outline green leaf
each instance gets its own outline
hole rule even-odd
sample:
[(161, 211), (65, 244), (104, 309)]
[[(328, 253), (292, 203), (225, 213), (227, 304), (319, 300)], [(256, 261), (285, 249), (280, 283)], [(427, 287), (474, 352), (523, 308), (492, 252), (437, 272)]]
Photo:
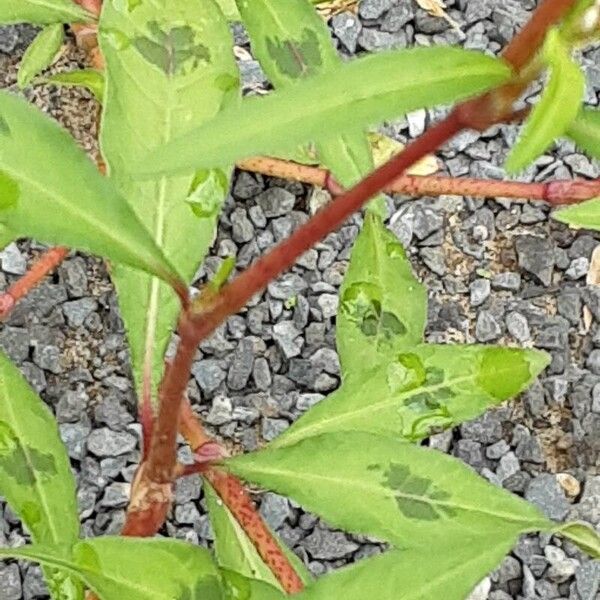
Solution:
[(0, 23), (6, 24), (15, 23), (29, 23), (42, 25), (58, 23), (90, 22), (94, 20), (93, 16), (79, 6), (72, 0), (0, 0)]
[(205, 549), (182, 542), (157, 538), (153, 539), (139, 539), (107, 536), (79, 542), (73, 547), (69, 557), (66, 548), (57, 548), (50, 546), (30, 546), (0, 549), (0, 556), (30, 560), (48, 566), (68, 571), (79, 578), (104, 600), (223, 600), (223, 593), (219, 574), (209, 552)]
[(552, 217), (556, 220), (567, 224), (575, 228), (585, 228), (595, 230), (600, 230), (600, 197), (556, 211), (552, 213)]
[[(240, 574), (245, 577), (258, 580), (276, 588), (280, 589), (279, 583), (270, 570), (262, 560), (255, 547), (226, 506), (219, 500), (215, 491), (208, 483), (204, 481), (204, 491), (210, 519), (215, 535), (214, 550), (217, 562), (223, 569)], [(271, 532), (305, 584), (312, 582), (312, 577), (298, 557), (279, 539), (276, 533)]]
[(229, 21), (240, 21), (241, 18), (238, 10), (236, 4), (236, 0), (215, 0), (224, 15)]
[[(42, 544), (64, 545), (71, 546), (79, 537), (79, 519), (77, 507), (75, 483), (67, 455), (59, 435), (55, 420), (50, 412), (9, 359), (0, 351), (0, 493), (20, 518), (35, 542)], [(59, 599), (58, 591), (75, 584), (59, 572), (50, 569), (46, 574), (50, 588)]]
[(45, 84), (51, 84), (69, 86), (77, 86), (86, 88), (91, 92), (99, 103), (103, 103), (104, 87), (105, 83), (104, 78), (104, 73), (95, 69), (81, 69), (68, 72), (57, 73), (37, 80), (36, 83)]
[(17, 236), (11, 232), (11, 231), (0, 225), (0, 250), (4, 248), (17, 239)]
[(298, 600), (364, 600), (368, 598), (384, 600), (464, 600), (481, 580), (504, 558), (516, 541), (516, 536), (504, 536), (500, 539), (481, 537), (470, 538), (465, 536), (452, 537), (444, 536), (430, 547), (388, 551), (382, 555), (359, 561), (358, 563), (323, 576), (297, 596)]
[(595, 559), (600, 559), (600, 534), (592, 527), (589, 524), (581, 522), (571, 522), (556, 529), (556, 532), (565, 537), (575, 544), (583, 551)]
[[(65, 245), (97, 254), (153, 273), (171, 283), (180, 285), (180, 278), (126, 201), (115, 189), (108, 180), (100, 175), (93, 164), (65, 130), (26, 102), (5, 92), (0, 92), (0, 224), (12, 231), (15, 237), (33, 237), (48, 243)], [(40, 168), (48, 164), (52, 168)]]
[(489, 346), (421, 344), (404, 350), (398, 350), (385, 359), (382, 353), (380, 365), (368, 371), (361, 370), (347, 375), (341, 388), (313, 407), (272, 443), (275, 447), (287, 446), (312, 436), (343, 431), (358, 431), (389, 435), (399, 439), (416, 442), (432, 434), (474, 418), (491, 406), (499, 404), (523, 391), (549, 363), (548, 355), (538, 351)]
[[(195, 175), (169, 177), (157, 175), (141, 183), (132, 176), (131, 168), (149, 153), (197, 127), (217, 114), (221, 108), (239, 97), (239, 78), (232, 50), (232, 40), (228, 26), (216, 4), (210, 0), (199, 2), (163, 0), (142, 3), (131, 9), (121, 0), (106, 0), (100, 23), (100, 43), (106, 62), (106, 88), (101, 135), (101, 145), (111, 179), (129, 200), (140, 219), (169, 259), (190, 284), (214, 237), (218, 216), (229, 186), (229, 169), (200, 172)], [(118, 292), (120, 308), (128, 332), (134, 374), (138, 390), (142, 389), (144, 379), (150, 384), (149, 392), (156, 390), (163, 370), (164, 355), (180, 310), (178, 299), (169, 287), (143, 273), (118, 265), (111, 273)]]
[[(333, 45), (328, 27), (308, 0), (237, 0), (238, 7), (252, 44), (253, 53), (260, 62), (269, 79), (276, 89), (283, 89), (297, 84), (300, 80), (334, 70), (342, 65), (342, 60)], [(321, 162), (328, 167), (343, 186), (350, 187), (374, 168), (369, 142), (364, 131), (358, 130), (342, 135), (317, 140), (316, 146)]]
[(45, 27), (37, 36), (32, 43), (27, 49), (20, 64), (17, 79), (18, 86), (22, 89), (28, 85), (34, 77), (47, 68), (53, 63), (61, 48), (64, 35), (63, 24), (53, 24)]
[(278, 588), (268, 584), (262, 580), (244, 576), (234, 571), (221, 570), (224, 586), (227, 596), (231, 600), (283, 600), (289, 597)]
[(588, 109), (584, 108), (579, 113), (567, 131), (567, 135), (582, 149), (590, 156), (594, 158), (600, 158), (600, 110)]
[(571, 57), (571, 50), (560, 36), (557, 30), (551, 30), (548, 34), (544, 48), (544, 57), (550, 68), (550, 77), (542, 96), (525, 124), (521, 135), (506, 161), (506, 170), (513, 173), (523, 169), (547, 150), (556, 139), (564, 134), (577, 116), (585, 88), (585, 78), (579, 66)]
[(356, 432), (342, 432), (313, 437), (288, 447), (265, 450), (225, 460), (224, 467), (242, 478), (293, 498), (307, 509), (320, 515), (331, 525), (350, 531), (371, 535), (400, 546), (430, 546), (443, 537), (462, 536), (490, 536), (494, 539), (512, 540), (517, 533), (547, 528), (551, 525), (536, 508), (517, 497), (487, 482), (458, 460), (436, 451), (397, 441), (391, 438)]
[(427, 290), (415, 277), (404, 250), (395, 235), (386, 229), (380, 218), (374, 215), (367, 215), (363, 228), (354, 245), (350, 262), (340, 293), (340, 306), (336, 322), (337, 348), (340, 358), (343, 375), (370, 370), (381, 364), (382, 360), (389, 361), (402, 349), (410, 348), (422, 342), (427, 316)]
[[(334, 70), (305, 80), (290, 88), (276, 91), (264, 97), (245, 98), (240, 107), (224, 110), (213, 120), (148, 155), (137, 167), (139, 175), (155, 176), (156, 172), (187, 172), (200, 167), (213, 167), (231, 163), (240, 158), (263, 153), (272, 155), (294, 149), (298, 144), (330, 134), (356, 131), (356, 127), (362, 127), (396, 117), (414, 109), (457, 101), (500, 84), (510, 78), (510, 69), (500, 60), (477, 53), (454, 48), (418, 48), (411, 50), (381, 53), (354, 60)], [(198, 140), (202, 140), (202, 148), (198, 147)]]

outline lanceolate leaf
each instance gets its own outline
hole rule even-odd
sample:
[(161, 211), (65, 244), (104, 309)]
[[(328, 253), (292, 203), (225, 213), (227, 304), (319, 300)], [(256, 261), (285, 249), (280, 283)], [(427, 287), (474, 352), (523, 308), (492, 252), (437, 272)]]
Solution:
[(367, 371), (396, 356), (399, 350), (409, 348), (422, 342), (427, 316), (427, 290), (415, 277), (404, 250), (395, 235), (388, 231), (379, 217), (367, 214), (363, 228), (355, 243), (350, 263), (340, 294), (340, 305), (336, 323), (337, 347), (344, 376), (361, 371)]
[(360, 561), (356, 564), (333, 572), (320, 578), (303, 593), (298, 596), (298, 600), (330, 600), (336, 598), (347, 600), (363, 600), (370, 598), (385, 600), (465, 600), (478, 583), (494, 568), (498, 565), (516, 542), (516, 536), (508, 536), (497, 539), (458, 537), (446, 536), (429, 547), (390, 551), (380, 556)]
[(600, 230), (600, 198), (598, 198), (554, 212), (551, 216), (555, 219), (576, 228), (586, 228), (594, 230)]
[(228, 600), (284, 600), (289, 597), (278, 588), (268, 584), (263, 581), (249, 577), (245, 577), (236, 572), (232, 571), (221, 570), (221, 574), (225, 590)]
[[(69, 546), (75, 542), (79, 535), (79, 520), (77, 508), (75, 484), (68, 458), (58, 432), (54, 418), (11, 361), (0, 351), (0, 495), (4, 497), (37, 543)], [(47, 576), (49, 585), (59, 599), (59, 590), (73, 584), (62, 574), (49, 569)]]
[(50, 119), (24, 101), (2, 91), (0, 95), (0, 223), (18, 237), (35, 237), (41, 241), (69, 246), (95, 253), (117, 262), (122, 262), (155, 274), (168, 281), (179, 284), (179, 277), (124, 198), (106, 178), (102, 177), (83, 151), (78, 148), (70, 135)]
[(312, 437), (289, 447), (269, 449), (225, 460), (224, 466), (242, 478), (288, 496), (324, 518), (330, 524), (347, 530), (370, 535), (403, 547), (430, 546), (442, 537), (463, 536), (467, 537), (488, 536), (495, 540), (513, 540), (517, 533), (552, 527), (536, 508), (517, 497), (487, 482), (459, 461), (442, 453), (382, 436), (353, 432), (345, 432)]
[(107, 536), (79, 542), (72, 549), (47, 546), (28, 546), (12, 549), (0, 549), (0, 557), (11, 557), (34, 561), (44, 565), (68, 571), (79, 578), (104, 600), (122, 599), (131, 600), (222, 600), (223, 592), (219, 575), (208, 550), (182, 542), (162, 539), (139, 539)]
[[(278, 89), (285, 89), (308, 77), (322, 74), (340, 67), (342, 61), (333, 45), (328, 27), (308, 0), (237, 0), (238, 7), (252, 43), (253, 52), (260, 62), (271, 82)], [(316, 145), (321, 162), (331, 170), (339, 182), (347, 188), (352, 185), (374, 168), (369, 142), (364, 132), (359, 129), (343, 135), (317, 139)]]
[(600, 559), (600, 535), (590, 524), (579, 522), (571, 522), (562, 526), (557, 529), (557, 533), (559, 533), (581, 548), (585, 552), (595, 559)]
[(93, 21), (94, 17), (80, 7), (72, 0), (0, 0), (0, 23), (4, 24), (25, 22), (42, 25), (56, 23), (89, 22)]
[(27, 49), (20, 64), (17, 79), (18, 86), (22, 88), (27, 86), (36, 75), (51, 65), (54, 61), (61, 47), (64, 35), (63, 24), (53, 24), (45, 27), (38, 35)]
[(548, 355), (539, 351), (487, 346), (421, 344), (389, 355), (391, 360), (381, 357), (381, 365), (369, 371), (360, 370), (346, 378), (341, 388), (316, 405), (272, 443), (276, 446), (286, 446), (315, 435), (345, 431), (360, 431), (389, 435), (406, 441), (418, 441), (436, 432), (456, 425), (480, 415), (489, 407), (499, 404), (523, 391), (549, 363)]
[(541, 98), (526, 123), (520, 138), (507, 160), (506, 169), (510, 172), (516, 172), (524, 168), (550, 147), (554, 140), (563, 135), (577, 116), (584, 92), (585, 78), (579, 66), (570, 56), (570, 50), (557, 31), (553, 29), (548, 35), (544, 50), (544, 55), (551, 71), (549, 80)]
[(571, 125), (567, 132), (568, 137), (574, 140), (576, 144), (594, 158), (600, 158), (600, 110), (588, 109), (583, 108), (579, 113)]
[[(252, 542), (227, 508), (219, 499), (211, 486), (205, 481), (204, 488), (211, 524), (215, 533), (215, 545), (214, 549), (217, 562), (221, 568), (240, 574), (247, 578), (258, 580), (279, 589), (279, 583), (270, 570), (260, 557)], [(312, 577), (300, 560), (282, 541), (278, 540), (281, 547), (292, 563), (297, 573), (306, 584), (312, 582)], [(278, 539), (277, 533), (272, 532), (273, 536)]]
[(104, 88), (104, 76), (103, 72), (93, 69), (82, 69), (67, 72), (57, 73), (36, 81), (38, 83), (61, 85), (68, 86), (77, 86), (84, 87), (90, 91), (101, 104), (103, 102)]
[[(157, 172), (188, 172), (195, 168), (229, 164), (240, 158), (258, 154), (275, 154), (292, 150), (299, 144), (328, 134), (356, 131), (357, 127), (362, 127), (396, 117), (414, 109), (458, 100), (498, 85), (510, 77), (510, 69), (501, 61), (478, 53), (452, 48), (421, 48), (412, 50), (382, 53), (357, 59), (334, 70), (305, 80), (290, 88), (278, 91), (261, 98), (245, 98), (240, 107), (223, 111), (218, 117), (151, 154), (138, 164), (138, 173), (151, 177)], [(202, 140), (202, 148), (198, 147), (198, 140)]]
[[(229, 171), (218, 170), (186, 176), (169, 177), (158, 175), (141, 182), (132, 177), (131, 168), (148, 154), (214, 117), (221, 108), (237, 98), (239, 90), (238, 75), (232, 51), (232, 39), (226, 22), (213, 0), (162, 0), (154, 2), (128, 3), (117, 0), (106, 0), (100, 24), (100, 42), (106, 61), (106, 90), (102, 123), (101, 143), (110, 176), (132, 204), (140, 219), (152, 233), (153, 238), (189, 283), (213, 240), (221, 205), (227, 192)], [(128, 332), (135, 378), (139, 389), (144, 378), (155, 391), (163, 369), (164, 354), (179, 312), (179, 303), (171, 289), (154, 278), (120, 265), (113, 270), (112, 276), (118, 291), (121, 310)], [(198, 153), (204, 153), (203, 143), (198, 140)]]

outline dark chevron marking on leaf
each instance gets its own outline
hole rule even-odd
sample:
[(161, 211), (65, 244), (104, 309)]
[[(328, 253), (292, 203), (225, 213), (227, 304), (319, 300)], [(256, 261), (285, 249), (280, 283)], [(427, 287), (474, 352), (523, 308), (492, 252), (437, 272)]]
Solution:
[(7, 135), (8, 137), (11, 133), (11, 132), (10, 128), (6, 120), (0, 115), (0, 134)]
[(155, 65), (168, 75), (190, 74), (201, 62), (210, 62), (211, 56), (209, 49), (204, 45), (195, 41), (194, 30), (189, 26), (176, 26), (164, 31), (157, 21), (153, 21), (148, 24), (150, 37), (138, 37), (133, 40), (133, 45), (147, 61)]
[(301, 40), (287, 40), (267, 39), (267, 44), (268, 52), (278, 66), (282, 73), (294, 79), (318, 73), (322, 63), (318, 38), (315, 32), (309, 29), (304, 29)]
[(6, 423), (0, 422), (0, 468), (19, 485), (30, 486), (35, 484), (37, 478), (44, 478), (49, 479), (57, 474), (55, 458), (51, 455), (43, 453), (33, 448), (22, 446), (13, 431)]
[(350, 320), (354, 321), (363, 334), (368, 337), (380, 337), (378, 344), (388, 342), (396, 336), (405, 334), (407, 330), (405, 325), (392, 313), (382, 310), (381, 300), (382, 292), (379, 287), (370, 283), (361, 282), (351, 285), (345, 292), (342, 299), (342, 309), (347, 315)]
[(438, 488), (432, 480), (411, 474), (409, 468), (404, 465), (390, 463), (390, 468), (385, 474), (385, 485), (393, 490), (399, 492), (396, 496), (396, 501), (401, 512), (408, 518), (420, 520), (437, 520), (444, 516), (451, 518), (456, 517), (456, 512), (452, 507), (435, 505), (435, 501), (446, 501), (451, 498), (451, 494)]

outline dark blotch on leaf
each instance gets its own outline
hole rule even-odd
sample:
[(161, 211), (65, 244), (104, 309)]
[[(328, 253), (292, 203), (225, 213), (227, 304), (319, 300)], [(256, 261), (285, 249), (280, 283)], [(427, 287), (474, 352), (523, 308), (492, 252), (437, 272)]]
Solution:
[(294, 79), (311, 75), (317, 71), (322, 64), (322, 60), (318, 38), (315, 32), (309, 29), (305, 29), (300, 40), (291, 40), (267, 39), (267, 44), (268, 52), (275, 62), (282, 73)]
[(189, 74), (202, 62), (210, 62), (211, 55), (209, 49), (203, 44), (196, 42), (194, 31), (190, 26), (178, 26), (163, 30), (158, 23), (153, 21), (148, 24), (150, 37), (141, 37), (134, 39), (133, 45), (147, 61), (155, 65), (168, 75), (182, 75)]
[(408, 518), (418, 520), (436, 520), (445, 516), (451, 518), (455, 516), (455, 510), (451, 507), (438, 505), (437, 502), (443, 502), (450, 499), (451, 495), (447, 492), (438, 488), (432, 480), (414, 475), (407, 466), (394, 463), (390, 463), (390, 467), (386, 475), (385, 485), (398, 493), (396, 495), (396, 501), (401, 512)]
[(11, 131), (7, 121), (0, 115), (0, 134), (9, 136), (11, 133)]

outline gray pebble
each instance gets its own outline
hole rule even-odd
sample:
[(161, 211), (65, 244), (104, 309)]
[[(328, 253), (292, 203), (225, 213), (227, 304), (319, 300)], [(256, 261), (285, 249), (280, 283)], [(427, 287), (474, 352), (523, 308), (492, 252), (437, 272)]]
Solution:
[(570, 506), (555, 476), (551, 474), (543, 474), (534, 478), (530, 483), (525, 493), (525, 498), (534, 504), (545, 513), (548, 518), (559, 521), (563, 520), (570, 510)]
[(107, 428), (102, 428), (92, 431), (88, 440), (88, 450), (98, 457), (110, 457), (123, 455), (128, 453), (137, 447), (137, 439), (129, 433), (123, 431), (117, 432)]
[(501, 336), (502, 332), (501, 326), (491, 312), (483, 310), (478, 313), (475, 330), (475, 337), (480, 342), (487, 342), (495, 340)]

